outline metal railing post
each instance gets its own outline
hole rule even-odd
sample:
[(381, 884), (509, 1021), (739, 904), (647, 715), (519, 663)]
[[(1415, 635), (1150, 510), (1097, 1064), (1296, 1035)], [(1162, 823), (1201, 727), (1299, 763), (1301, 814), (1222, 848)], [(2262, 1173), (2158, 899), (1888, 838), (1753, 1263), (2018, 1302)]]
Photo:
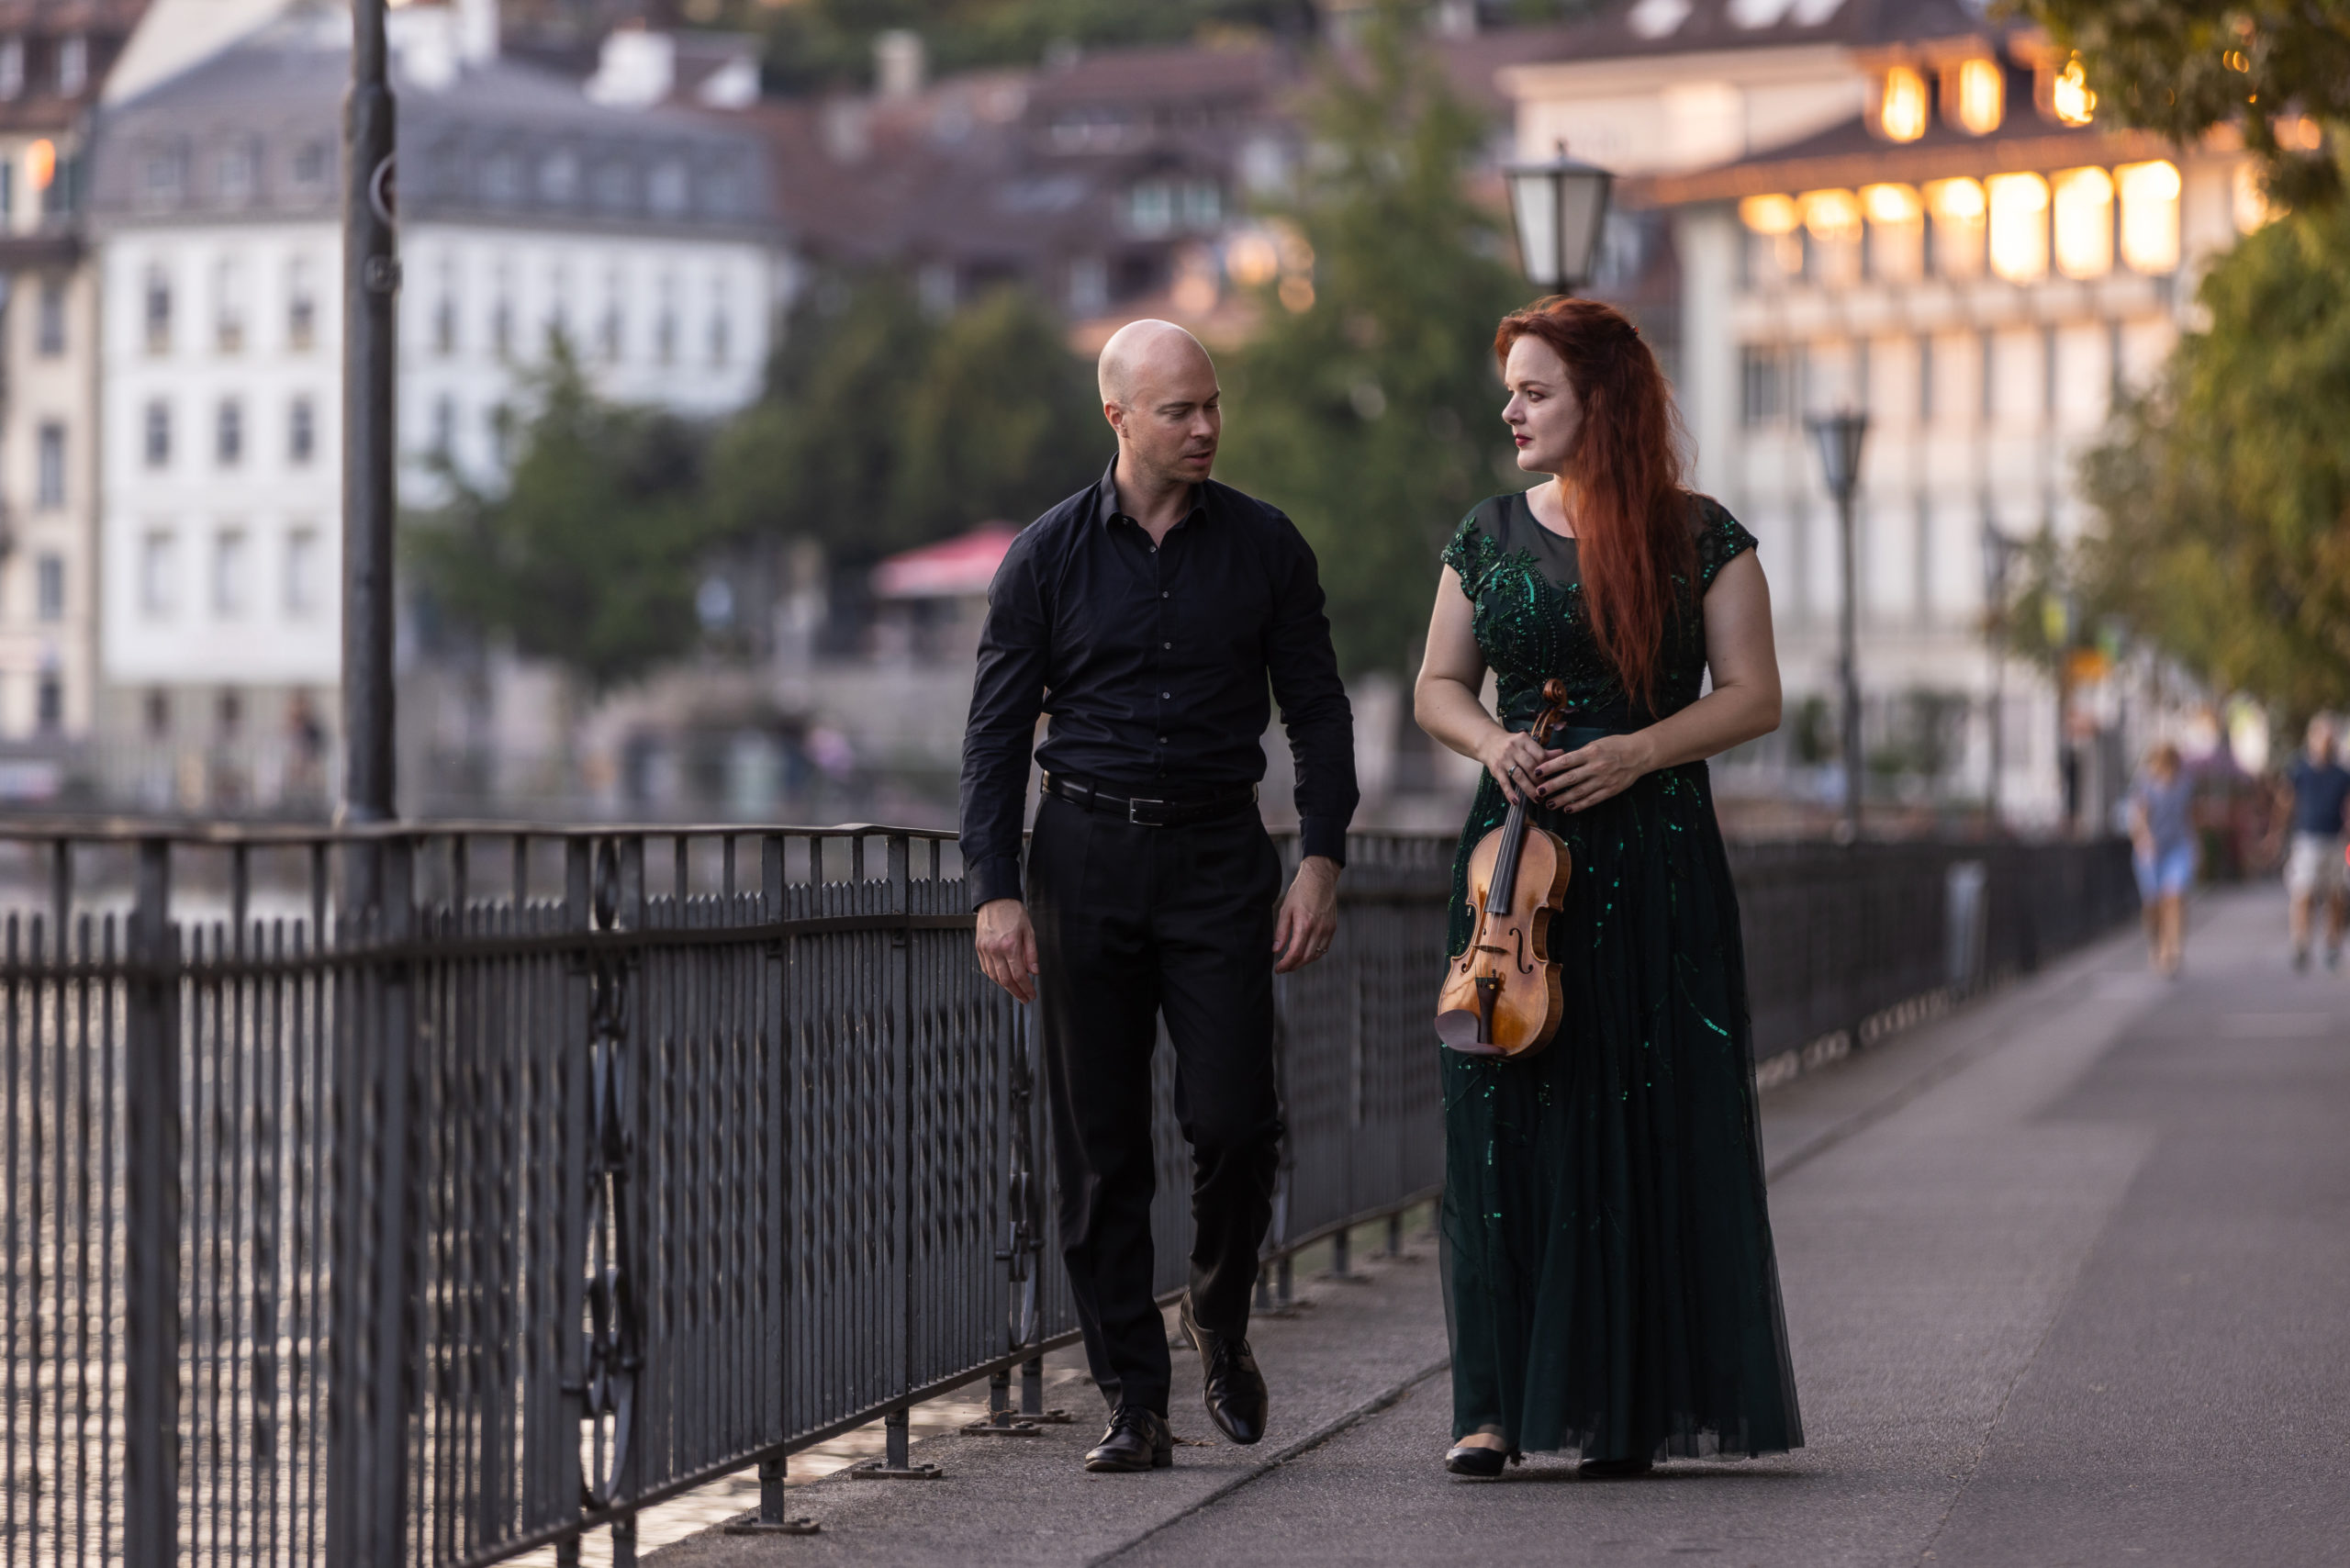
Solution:
[(181, 1126), (177, 953), (170, 921), (171, 844), (149, 837), (136, 846), (136, 901), (129, 935), (133, 973), (126, 995), (126, 1088), (128, 1249), (125, 1561), (129, 1568), (171, 1568), (177, 1562), (181, 1218)]
[(376, 950), (414, 936), (413, 841), (402, 834), (360, 846), (377, 898), (346, 922), (344, 935), (357, 949), (343, 969), (336, 1030), (335, 1105), (336, 1226), (330, 1394), (328, 1560), (343, 1568), (397, 1568), (405, 1562), (406, 1426), (411, 1381), (411, 1094), (414, 1024), (410, 961)]

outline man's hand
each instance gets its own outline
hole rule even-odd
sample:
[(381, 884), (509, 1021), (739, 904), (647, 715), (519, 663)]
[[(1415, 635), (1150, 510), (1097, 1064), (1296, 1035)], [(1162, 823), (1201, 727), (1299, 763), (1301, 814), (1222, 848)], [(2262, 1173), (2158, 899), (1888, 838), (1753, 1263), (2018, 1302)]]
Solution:
[(1275, 973), (1289, 973), (1326, 955), (1337, 929), (1336, 895), (1339, 867), (1328, 857), (1315, 856), (1304, 858), (1281, 905), (1274, 940)]
[(1015, 898), (1003, 898), (988, 902), (978, 909), (975, 947), (978, 958), (986, 976), (1022, 1003), (1032, 1002), (1035, 994), (1034, 978), (1038, 971), (1037, 947), (1033, 927), (1023, 901)]

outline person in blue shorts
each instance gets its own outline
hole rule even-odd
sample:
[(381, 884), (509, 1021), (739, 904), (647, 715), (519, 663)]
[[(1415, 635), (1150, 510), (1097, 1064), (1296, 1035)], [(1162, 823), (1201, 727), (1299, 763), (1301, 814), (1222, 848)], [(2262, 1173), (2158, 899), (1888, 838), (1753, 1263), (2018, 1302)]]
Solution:
[(2153, 749), (2130, 796), (2130, 822), (2135, 867), (2154, 967), (2163, 975), (2176, 977), (2183, 961), (2184, 897), (2197, 876), (2199, 851), (2190, 812), (2195, 782), (2184, 773), (2177, 748), (2165, 741)]

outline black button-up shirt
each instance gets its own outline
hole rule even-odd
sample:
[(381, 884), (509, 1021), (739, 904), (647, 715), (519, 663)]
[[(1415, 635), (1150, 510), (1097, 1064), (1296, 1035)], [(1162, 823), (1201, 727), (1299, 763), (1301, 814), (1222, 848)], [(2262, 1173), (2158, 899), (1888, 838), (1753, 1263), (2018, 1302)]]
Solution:
[(1036, 756), (1047, 770), (1097, 785), (1106, 793), (1179, 801), (1262, 780), (1269, 678), (1293, 753), (1304, 853), (1343, 860), (1345, 835), (1357, 802), (1350, 708), (1337, 671), (1312, 549), (1281, 511), (1214, 480), (1194, 487), (1192, 510), (1156, 546), (1139, 523), (1118, 510), (1113, 465), (1100, 482), (1052, 509), (1017, 536), (992, 581), (963, 754), (960, 837), (972, 904), (1019, 895), (1022, 821), (1035, 717), (1049, 711), (1052, 723)]

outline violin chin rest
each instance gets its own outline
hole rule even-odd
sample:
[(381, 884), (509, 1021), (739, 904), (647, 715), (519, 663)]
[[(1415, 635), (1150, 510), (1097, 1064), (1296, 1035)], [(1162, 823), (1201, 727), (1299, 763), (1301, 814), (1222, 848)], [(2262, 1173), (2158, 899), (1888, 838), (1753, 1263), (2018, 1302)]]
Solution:
[(1436, 1029), (1441, 1042), (1447, 1047), (1463, 1054), (1478, 1056), (1499, 1056), (1505, 1054), (1496, 1046), (1477, 1040), (1480, 1018), (1475, 1012), (1464, 1009), (1455, 1009), (1437, 1014)]

